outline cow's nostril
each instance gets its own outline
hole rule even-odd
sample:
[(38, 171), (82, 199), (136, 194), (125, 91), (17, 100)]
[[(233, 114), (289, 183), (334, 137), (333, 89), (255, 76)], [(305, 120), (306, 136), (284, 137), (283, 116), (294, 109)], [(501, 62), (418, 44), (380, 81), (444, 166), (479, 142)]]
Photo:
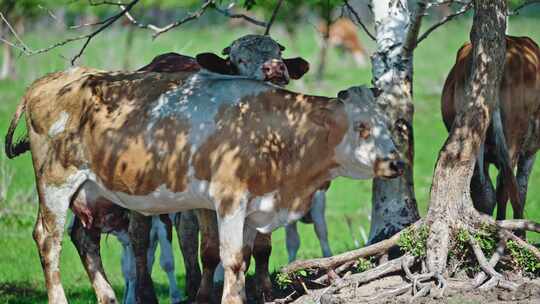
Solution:
[(402, 172), (405, 166), (405, 165), (404, 161), (400, 160), (390, 161), (390, 169), (397, 172)]

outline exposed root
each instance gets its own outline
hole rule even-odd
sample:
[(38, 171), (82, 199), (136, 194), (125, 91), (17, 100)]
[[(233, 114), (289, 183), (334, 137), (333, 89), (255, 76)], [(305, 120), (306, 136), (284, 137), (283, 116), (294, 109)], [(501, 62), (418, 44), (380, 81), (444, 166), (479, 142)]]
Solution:
[[(504, 251), (506, 247), (506, 241), (507, 241), (506, 237), (504, 237), (500, 239), (496, 249), (494, 253), (490, 259), (488, 263), (490, 266), (494, 268), (500, 260), (504, 254)], [(473, 286), (476, 287), (480, 286), (486, 279), (487, 277), (486, 273), (482, 271), (477, 274), (473, 280)]]
[(528, 250), (533, 254), (534, 254), (536, 258), (540, 261), (540, 250), (534, 246), (525, 241), (514, 234), (510, 232), (506, 231), (502, 232), (510, 239), (514, 241), (519, 245), (524, 248)]
[(498, 227), (510, 230), (523, 230), (536, 232), (540, 233), (540, 224), (533, 221), (525, 220), (500, 220), (502, 221), (497, 221), (497, 225)]
[[(401, 230), (403, 231), (398, 233), (386, 240), (367, 246), (363, 248), (351, 251), (338, 255), (326, 258), (321, 258), (306, 260), (298, 260), (284, 267), (281, 271), (283, 273), (290, 274), (303, 269), (333, 269), (343, 264), (360, 258), (374, 256), (383, 254), (396, 245), (401, 235), (406, 230)], [(418, 227), (423, 222), (420, 220), (410, 226)]]
[(383, 277), (389, 274), (394, 273), (400, 271), (404, 267), (411, 267), (415, 260), (412, 256), (406, 255), (397, 259), (391, 260), (374, 268), (368, 270), (364, 272), (351, 275), (348, 279), (340, 284), (336, 285), (336, 292), (352, 284), (364, 284)]
[(487, 290), (498, 286), (509, 290), (513, 290), (517, 289), (518, 285), (503, 278), (503, 276), (497, 272), (491, 264), (487, 260), (480, 246), (477, 242), (473, 237), (469, 235), (469, 243), (471, 246), (481, 269), (488, 275), (492, 278), (487, 282), (479, 287), (478, 288), (482, 290)]
[(402, 295), (410, 291), (412, 287), (412, 283), (406, 283), (397, 287), (381, 293), (373, 297), (367, 298), (362, 299), (367, 302), (370, 302), (383, 299), (389, 297), (394, 297)]
[(348, 269), (355, 264), (355, 261), (350, 261), (340, 266), (334, 270), (332, 270), (328, 271), (328, 273), (313, 281), (318, 284), (323, 284), (329, 280), (333, 280), (332, 279), (331, 277), (335, 274), (335, 275), (339, 275)]

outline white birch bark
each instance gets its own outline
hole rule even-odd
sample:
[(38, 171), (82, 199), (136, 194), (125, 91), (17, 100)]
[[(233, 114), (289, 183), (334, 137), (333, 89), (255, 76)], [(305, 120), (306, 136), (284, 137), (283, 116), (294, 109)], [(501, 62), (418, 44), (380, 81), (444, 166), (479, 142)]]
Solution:
[(407, 163), (405, 172), (402, 177), (390, 180), (374, 179), (373, 186), (371, 229), (368, 242), (373, 243), (389, 237), (420, 218), (418, 212), (414, 191), (413, 174), (413, 158), (414, 154), (412, 121), (413, 117), (412, 90), (412, 55), (418, 33), (421, 18), (425, 10), (425, 1), (421, 1), (415, 16), (411, 18), (410, 11), (406, 0), (371, 0), (375, 23), (377, 49), (372, 58), (373, 84), (382, 91), (377, 101), (382, 104), (390, 118), (391, 126), (395, 141), (403, 158)]

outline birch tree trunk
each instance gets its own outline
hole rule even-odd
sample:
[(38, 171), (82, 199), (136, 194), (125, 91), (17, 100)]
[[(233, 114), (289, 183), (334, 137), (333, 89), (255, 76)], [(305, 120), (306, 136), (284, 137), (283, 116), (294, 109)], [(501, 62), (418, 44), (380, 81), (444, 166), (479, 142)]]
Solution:
[(407, 0), (371, 0), (375, 23), (377, 49), (372, 58), (373, 83), (381, 92), (378, 101), (384, 108), (392, 123), (396, 123), (391, 127), (395, 142), (406, 164), (403, 176), (392, 180), (374, 179), (373, 184), (372, 210), (371, 225), (369, 243), (375, 243), (381, 240), (386, 239), (418, 220), (419, 216), (414, 190), (413, 171), (414, 148), (413, 141), (413, 114), (414, 110), (412, 99), (413, 52), (418, 34), (422, 17), (426, 8), (425, 1), (420, 0), (413, 18), (411, 18)]
[(472, 65), (471, 73), (466, 90), (467, 106), (459, 112), (456, 117), (448, 138), (439, 155), (434, 175), (430, 199), (430, 203), (426, 221), (430, 228), (430, 233), (427, 243), (427, 260), (428, 270), (433, 273), (443, 274), (446, 269), (450, 237), (460, 229), (474, 230), (482, 221), (480, 214), (474, 209), (470, 196), (469, 187), (480, 145), (484, 141), (486, 132), (489, 125), (492, 110), (498, 106), (499, 96), (499, 89), (505, 62), (506, 45), (505, 38), (507, 8), (505, 0), (474, 0), (475, 12), (470, 36), (473, 48)]

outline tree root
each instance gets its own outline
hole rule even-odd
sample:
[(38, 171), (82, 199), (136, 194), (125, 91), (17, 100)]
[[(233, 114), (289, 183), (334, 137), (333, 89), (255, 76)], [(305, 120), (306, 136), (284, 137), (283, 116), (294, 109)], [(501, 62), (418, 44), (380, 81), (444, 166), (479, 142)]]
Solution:
[(539, 249), (520, 238), (513, 233), (506, 231), (502, 232), (510, 239), (514, 241), (519, 245), (524, 248), (528, 250), (533, 254), (534, 254), (536, 258), (540, 261), (540, 251)]
[(533, 221), (525, 220), (502, 220), (496, 222), (498, 227), (510, 230), (522, 230), (531, 231), (535, 232), (540, 233), (540, 224)]
[[(281, 272), (287, 274), (291, 274), (299, 270), (312, 269), (333, 269), (343, 264), (360, 258), (384, 254), (393, 247), (396, 246), (399, 239), (404, 230), (396, 234), (390, 238), (368, 246), (363, 248), (351, 251), (338, 255), (326, 258), (320, 258), (308, 260), (298, 260), (282, 268)], [(420, 220), (410, 226), (418, 227), (423, 222)]]
[(485, 273), (491, 277), (487, 282), (477, 288), (483, 290), (487, 290), (497, 286), (513, 291), (517, 289), (518, 285), (514, 283), (503, 278), (503, 276), (497, 272), (494, 268), (487, 260), (479, 244), (473, 237), (469, 235), (469, 243), (472, 248), (476, 258), (481, 268)]
[[(354, 288), (356, 293), (356, 289), (361, 285), (380, 279), (389, 275), (402, 273), (405, 280), (404, 284), (392, 287), (372, 297), (364, 296), (362, 300), (368, 302), (377, 301), (387, 297), (395, 297), (410, 292), (410, 299), (413, 303), (419, 298), (432, 294), (436, 298), (443, 297), (450, 284), (440, 271), (430, 270), (429, 261), (426, 257), (420, 258), (407, 254), (395, 259), (387, 261), (371, 269), (350, 275), (350, 268), (354, 266), (359, 258), (374, 256), (381, 256), (397, 244), (402, 231), (391, 238), (369, 246), (333, 257), (301, 261), (290, 264), (282, 269), (283, 273), (292, 274), (299, 270), (315, 269), (326, 270), (326, 273), (313, 281), (319, 285), (330, 284), (319, 296), (337, 294), (345, 288)], [(540, 261), (540, 250), (515, 235), (512, 231), (517, 230), (540, 231), (540, 224), (524, 220), (514, 220), (496, 221), (491, 218), (478, 214), (478, 217), (468, 217), (469, 221), (462, 221), (465, 225), (453, 223), (451, 229), (456, 231), (462, 227), (466, 227), (467, 241), (481, 270), (476, 275), (471, 281), (460, 281), (459, 286), (452, 285), (452, 289), (469, 289), (488, 290), (496, 287), (512, 291), (518, 290), (518, 285), (503, 276), (495, 268), (505, 254), (508, 239), (513, 240), (520, 246), (531, 251)], [(478, 242), (472, 234), (482, 232), (477, 227), (487, 225), (496, 229), (499, 240), (495, 251), (488, 261)], [(412, 225), (417, 228), (425, 222), (421, 220)], [(430, 225), (437, 225), (434, 221)], [(410, 269), (416, 265), (414, 271)]]
[(393, 288), (389, 290), (379, 294), (373, 297), (365, 298), (363, 298), (364, 301), (369, 302), (380, 300), (389, 297), (394, 297), (402, 295), (408, 292), (409, 292), (412, 287), (412, 283), (406, 283), (404, 284), (399, 286), (395, 288)]

